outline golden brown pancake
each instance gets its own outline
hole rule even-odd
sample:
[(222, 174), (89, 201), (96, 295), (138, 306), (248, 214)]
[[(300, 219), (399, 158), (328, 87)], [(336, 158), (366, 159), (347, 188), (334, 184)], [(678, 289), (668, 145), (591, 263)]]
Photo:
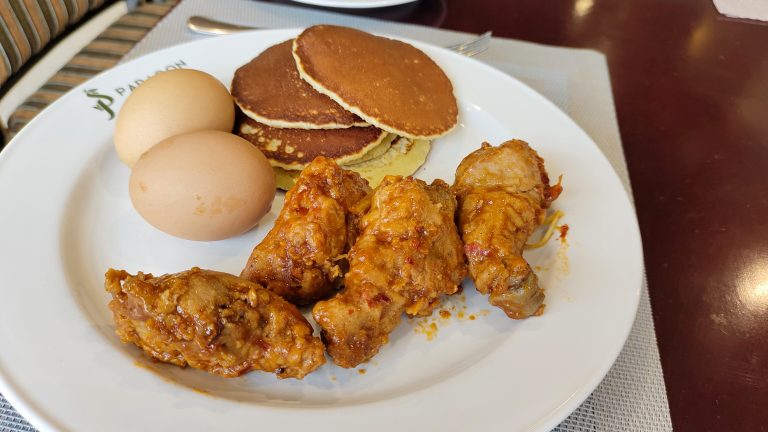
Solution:
[[(422, 140), (411, 141), (404, 138), (400, 138), (390, 143), (387, 149), (376, 157), (365, 160), (360, 159), (348, 164), (340, 165), (345, 169), (355, 171), (368, 181), (371, 187), (376, 187), (386, 175), (395, 175), (406, 176), (414, 174), (424, 163), (430, 149), (430, 141)], [(287, 170), (277, 167), (273, 167), (276, 175), (276, 184), (279, 189), (288, 190), (294, 185), (301, 171), (297, 170)], [(374, 150), (365, 155), (370, 155)]]
[(236, 71), (232, 83), (231, 93), (240, 109), (249, 117), (268, 126), (287, 128), (320, 129), (346, 128), (353, 126), (369, 126), (366, 122), (354, 114), (347, 111), (328, 97), (315, 91), (310, 85), (299, 77), (292, 55), (292, 41), (289, 40), (269, 48)]
[(381, 156), (389, 150), (395, 140), (399, 138), (394, 134), (388, 133), (386, 137), (376, 146), (372, 148), (358, 158), (345, 162), (346, 163), (359, 163), (367, 161)]
[(334, 159), (337, 163), (342, 164), (359, 159), (369, 151), (377, 147), (389, 134), (382, 130), (372, 126), (366, 127), (354, 127), (343, 129), (318, 129), (312, 130), (300, 129), (275, 128), (257, 122), (241, 114), (236, 125), (236, 133), (254, 144), (262, 151), (272, 165), (290, 170), (301, 170), (317, 156), (323, 156)]
[(293, 54), (300, 76), (319, 92), (328, 96), (346, 109), (356, 114), (369, 123), (387, 131), (412, 139), (434, 139), (447, 133), (457, 125), (458, 109), (451, 82), (439, 66), (423, 52), (404, 42), (376, 36), (351, 28), (327, 25), (318, 25), (306, 29), (293, 41)]
[(379, 157), (364, 161), (354, 161), (351, 163), (342, 165), (342, 167), (356, 172), (368, 181), (372, 188), (379, 185), (385, 176), (389, 175), (408, 176), (414, 174), (425, 162), (430, 149), (431, 142), (427, 140), (417, 140), (413, 141), (403, 138), (399, 138), (393, 142), (389, 149)]

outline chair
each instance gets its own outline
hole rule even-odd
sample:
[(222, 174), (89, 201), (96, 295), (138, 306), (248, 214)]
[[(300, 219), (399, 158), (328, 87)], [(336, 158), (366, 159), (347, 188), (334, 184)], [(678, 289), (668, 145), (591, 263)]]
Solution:
[[(116, 65), (127, 52), (175, 6), (177, 0), (152, 3), (108, 0), (10, 0), (10, 7), (0, 3), (0, 104), (5, 106), (0, 110), (3, 138), (0, 149), (38, 113), (69, 90), (97, 74)], [(88, 25), (100, 25), (98, 36), (90, 40), (76, 34)], [(53, 64), (46, 57), (61, 56), (62, 47), (66, 48), (66, 44), (76, 45), (73, 51), (71, 45), (66, 57)], [(37, 80), (27, 78), (34, 74)]]

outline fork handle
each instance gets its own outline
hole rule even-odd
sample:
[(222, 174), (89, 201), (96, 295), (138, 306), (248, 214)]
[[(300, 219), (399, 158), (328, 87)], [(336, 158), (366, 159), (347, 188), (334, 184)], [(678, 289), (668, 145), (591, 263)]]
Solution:
[(256, 27), (242, 26), (219, 21), (199, 16), (193, 16), (188, 19), (188, 28), (194, 32), (206, 35), (225, 35), (244, 31), (257, 29)]

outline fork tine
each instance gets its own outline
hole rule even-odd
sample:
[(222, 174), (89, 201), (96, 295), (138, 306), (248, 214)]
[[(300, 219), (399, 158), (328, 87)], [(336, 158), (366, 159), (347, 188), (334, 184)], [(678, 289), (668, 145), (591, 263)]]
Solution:
[(483, 44), (485, 44), (491, 39), (492, 35), (492, 31), (487, 31), (482, 34), (478, 36), (478, 38), (473, 41), (472, 41), (466, 45), (470, 46), (477, 46)]
[(459, 53), (465, 56), (470, 57), (481, 53), (488, 49), (488, 45), (489, 44), (486, 43), (482, 44), (476, 44), (469, 48), (467, 48), (460, 52)]
[(484, 51), (487, 49), (492, 34), (491, 30), (480, 35), (476, 38), (465, 42), (447, 47), (447, 48), (457, 52), (457, 53), (468, 56), (472, 56)]

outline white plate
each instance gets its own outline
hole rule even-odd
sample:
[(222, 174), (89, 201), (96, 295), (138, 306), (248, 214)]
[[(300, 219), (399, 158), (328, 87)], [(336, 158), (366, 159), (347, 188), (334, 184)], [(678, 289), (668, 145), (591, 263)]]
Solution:
[[(485, 140), (496, 144), (513, 137), (527, 140), (543, 155), (552, 178), (563, 173), (564, 192), (554, 207), (563, 210), (570, 229), (567, 246), (557, 241), (526, 256), (537, 267), (548, 296), (545, 315), (522, 321), (509, 320), (466, 282), (464, 302), (458, 295), (445, 303), (454, 308), (451, 319), (404, 322), (373, 361), (363, 366), (367, 373), (327, 365), (303, 380), (278, 380), (270, 374), (255, 372), (238, 379), (225, 379), (197, 371), (150, 363), (135, 347), (122, 344), (115, 335), (102, 275), (110, 267), (161, 273), (181, 271), (195, 265), (238, 274), (253, 246), (262, 238), (281, 207), (282, 197), (259, 229), (226, 241), (207, 243), (178, 240), (153, 229), (133, 211), (127, 193), (128, 169), (119, 162), (111, 144), (114, 122), (100, 102), (117, 111), (133, 85), (156, 71), (180, 67), (203, 69), (228, 84), (235, 69), (269, 46), (295, 36), (296, 29), (247, 33), (209, 39), (161, 50), (108, 71), (65, 95), (28, 125), (0, 155), (0, 391), (38, 428), (82, 431), (195, 430), (232, 430), (252, 427), (297, 430), (302, 427), (336, 431), (449, 430), (543, 431), (556, 425), (583, 401), (603, 378), (622, 347), (634, 320), (641, 281), (641, 246), (635, 215), (617, 176), (591, 139), (554, 105), (518, 81), (486, 65), (442, 49), (414, 42), (441, 65), (453, 82), (460, 107), (460, 125), (452, 134), (435, 142), (426, 164), (416, 175), (426, 180), (441, 178), (451, 183), (458, 162)], [(432, 341), (416, 330), (433, 322), (440, 328)]]
[(354, 8), (358, 9), (367, 8), (374, 8), (392, 6), (414, 2), (418, 0), (292, 0), (301, 3), (325, 7), (344, 8)]

